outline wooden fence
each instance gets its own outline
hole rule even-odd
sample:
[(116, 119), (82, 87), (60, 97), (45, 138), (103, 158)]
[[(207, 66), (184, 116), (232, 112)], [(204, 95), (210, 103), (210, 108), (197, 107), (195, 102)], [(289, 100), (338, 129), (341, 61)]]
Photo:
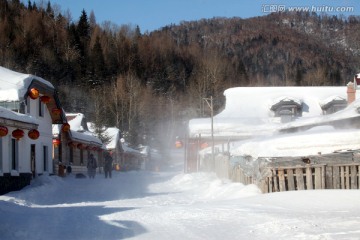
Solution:
[(332, 165), (322, 164), (302, 166), (298, 166), (283, 168), (271, 168), (271, 176), (266, 177), (265, 181), (260, 184), (263, 192), (275, 192), (282, 191), (301, 190), (324, 189), (359, 189), (359, 180), (360, 176), (359, 172), (360, 168), (360, 163), (354, 163), (350, 164), (336, 164)]
[(284, 191), (320, 189), (360, 189), (360, 156), (358, 152), (347, 152), (343, 153), (337, 153), (304, 157), (292, 157), (267, 159), (257, 164), (250, 170), (248, 166), (246, 170), (241, 164), (230, 167), (229, 160), (225, 160), (224, 156), (221, 158), (217, 157), (215, 163), (215, 171), (219, 177), (227, 177), (235, 182), (240, 182), (244, 184), (255, 184), (265, 193)]
[(246, 173), (240, 166), (241, 165), (237, 165), (230, 169), (229, 178), (231, 180), (234, 182), (239, 182), (245, 184), (245, 185), (252, 184), (254, 183), (253, 178), (253, 177), (247, 174)]

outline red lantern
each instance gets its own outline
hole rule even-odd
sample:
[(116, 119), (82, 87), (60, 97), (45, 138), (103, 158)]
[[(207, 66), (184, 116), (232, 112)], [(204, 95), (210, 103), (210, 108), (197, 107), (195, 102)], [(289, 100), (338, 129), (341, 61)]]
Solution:
[(86, 150), (91, 151), (92, 148), (89, 146), (88, 147), (87, 145)]
[(31, 88), (29, 91), (29, 97), (32, 99), (37, 99), (39, 96), (39, 90), (35, 88)]
[(99, 148), (96, 147), (93, 147), (92, 150), (95, 151)]
[(83, 144), (79, 143), (78, 145), (77, 143), (77, 148), (79, 149), (83, 149)]
[(57, 108), (53, 108), (52, 111), (52, 113), (56, 115), (60, 115), (62, 111), (61, 109)]
[(53, 139), (52, 142), (55, 147), (59, 146), (61, 142), (60, 139)]
[(28, 134), (29, 138), (35, 140), (39, 138), (40, 134), (38, 130), (34, 129), (33, 129), (29, 131)]
[(45, 95), (43, 96), (41, 96), (40, 99), (42, 102), (46, 104), (50, 102), (50, 97)]
[(8, 130), (7, 127), (3, 126), (0, 126), (0, 137), (3, 137), (7, 135), (8, 134)]
[(70, 129), (70, 125), (68, 123), (64, 123), (62, 126), (62, 131), (64, 132), (68, 132)]
[(20, 140), (23, 136), (24, 138), (24, 131), (20, 129), (17, 129), (12, 132), (12, 136), (17, 140)]
[(74, 142), (69, 142), (68, 145), (70, 147), (76, 147), (78, 145)]

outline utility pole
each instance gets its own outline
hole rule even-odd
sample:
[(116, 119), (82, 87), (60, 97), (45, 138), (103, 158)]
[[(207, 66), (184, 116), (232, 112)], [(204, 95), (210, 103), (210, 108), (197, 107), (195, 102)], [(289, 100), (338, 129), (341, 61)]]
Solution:
[(211, 138), (212, 144), (211, 149), (212, 159), (212, 163), (215, 168), (215, 164), (214, 149), (214, 136), (213, 119), (213, 98), (212, 96), (209, 98), (202, 98), (205, 100), (209, 107), (211, 111)]

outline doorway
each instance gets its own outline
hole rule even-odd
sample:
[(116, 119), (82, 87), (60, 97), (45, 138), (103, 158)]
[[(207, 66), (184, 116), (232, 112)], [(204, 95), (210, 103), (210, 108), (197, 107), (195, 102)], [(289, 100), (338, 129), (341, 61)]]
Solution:
[(30, 152), (31, 160), (31, 170), (33, 178), (37, 177), (36, 176), (36, 146), (35, 144), (31, 144), (31, 154)]

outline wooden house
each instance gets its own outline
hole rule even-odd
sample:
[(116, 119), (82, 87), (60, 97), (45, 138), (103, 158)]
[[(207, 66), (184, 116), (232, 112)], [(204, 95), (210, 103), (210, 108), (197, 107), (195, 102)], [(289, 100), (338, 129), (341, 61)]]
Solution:
[(0, 106), (2, 110), (0, 117), (1, 119), (0, 128), (3, 129), (0, 139), (1, 154), (0, 155), (0, 179), (3, 189), (14, 190), (19, 189), (29, 184), (31, 179), (44, 174), (53, 174), (52, 147), (52, 124), (62, 124), (65, 120), (58, 96), (55, 88), (51, 83), (39, 77), (33, 75), (18, 73), (2, 67), (0, 67)]
[[(142, 168), (144, 164), (145, 158), (144, 154), (142, 154), (139, 150), (129, 147), (125, 141), (120, 130), (115, 127), (109, 127), (104, 130), (104, 135), (109, 138), (109, 142), (105, 143), (106, 150), (109, 152), (113, 159), (114, 169), (123, 171), (132, 170), (138, 170)], [(88, 124), (88, 125), (93, 132), (93, 124)]]
[[(217, 142), (214, 151), (208, 148), (200, 150), (200, 154), (192, 156), (196, 158), (198, 168), (216, 172), (218, 176), (230, 179), (245, 184), (255, 184), (264, 192), (319, 189), (360, 189), (360, 165), (359, 161), (360, 141), (360, 98), (355, 94), (358, 88), (356, 78), (345, 87), (287, 88), (287, 93), (285, 98), (281, 88), (259, 88), (247, 93), (255, 96), (251, 102), (245, 100), (246, 93), (239, 90), (231, 93), (232, 99), (227, 99), (227, 105), (215, 121), (214, 139), (227, 137), (228, 141)], [(247, 111), (241, 111), (241, 102), (246, 102)], [(199, 130), (199, 127), (190, 126), (190, 136), (195, 129)], [(255, 98), (266, 95), (271, 100)], [(286, 116), (290, 116), (284, 122), (283, 115), (284, 110)], [(234, 118), (239, 112), (243, 117)], [(190, 153), (194, 154), (189, 150), (187, 161), (189, 162)], [(209, 139), (203, 130), (204, 139)], [(201, 119), (194, 122), (199, 124)], [(283, 95), (274, 98), (278, 94)], [(240, 135), (244, 138), (236, 138)]]
[(124, 165), (124, 150), (122, 146), (122, 142), (123, 140), (121, 131), (118, 128), (114, 127), (110, 127), (105, 129), (105, 134), (108, 138), (109, 136), (109, 141), (106, 145), (106, 149), (110, 154), (112, 156), (114, 165), (116, 170), (120, 170), (120, 167)]
[(66, 113), (66, 117), (67, 123), (62, 125), (53, 125), (53, 157), (57, 173), (62, 177), (64, 174), (64, 168), (67, 173), (73, 172), (74, 173), (86, 173), (87, 169), (87, 160), (90, 154), (93, 154), (98, 162), (98, 171), (102, 171), (103, 163), (103, 152), (105, 148), (102, 142), (93, 132), (89, 131), (84, 113)]
[[(342, 100), (349, 98), (349, 91), (354, 87), (339, 86), (341, 87), (240, 87), (227, 89), (224, 93), (226, 100), (225, 109), (213, 117), (213, 127), (210, 118), (193, 119), (189, 121), (188, 130), (188, 140), (186, 144), (188, 148), (186, 165), (189, 171), (195, 171), (200, 167), (199, 158), (197, 153), (203, 145), (211, 146), (214, 140), (214, 145), (248, 139), (261, 136), (265, 137), (271, 135), (281, 132), (287, 132), (301, 130), (304, 128), (313, 127), (314, 121), (307, 122), (307, 119), (328, 116), (346, 107), (347, 103)], [(213, 139), (210, 137), (213, 133)]]

